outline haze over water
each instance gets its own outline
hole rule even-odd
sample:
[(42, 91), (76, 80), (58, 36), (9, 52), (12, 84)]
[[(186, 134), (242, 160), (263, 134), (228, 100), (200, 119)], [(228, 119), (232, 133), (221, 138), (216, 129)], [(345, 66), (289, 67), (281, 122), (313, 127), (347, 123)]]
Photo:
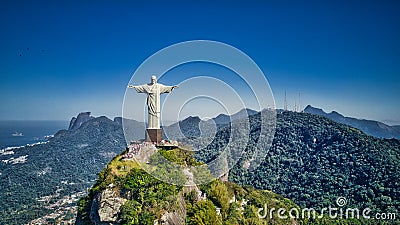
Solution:
[[(69, 121), (0, 121), (0, 149), (3, 149), (7, 147), (13, 147), (22, 146), (27, 144), (31, 144), (39, 142), (46, 141), (45, 136), (50, 135), (54, 135), (58, 131), (62, 129), (68, 129)], [(22, 133), (23, 136), (12, 136), (16, 133)]]

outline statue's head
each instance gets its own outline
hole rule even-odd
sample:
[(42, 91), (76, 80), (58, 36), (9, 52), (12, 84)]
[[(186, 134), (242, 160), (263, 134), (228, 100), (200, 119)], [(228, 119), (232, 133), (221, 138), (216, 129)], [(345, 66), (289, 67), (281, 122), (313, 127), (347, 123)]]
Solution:
[(157, 79), (156, 76), (152, 75), (154, 76), (151, 76), (151, 84), (153, 84), (157, 83)]

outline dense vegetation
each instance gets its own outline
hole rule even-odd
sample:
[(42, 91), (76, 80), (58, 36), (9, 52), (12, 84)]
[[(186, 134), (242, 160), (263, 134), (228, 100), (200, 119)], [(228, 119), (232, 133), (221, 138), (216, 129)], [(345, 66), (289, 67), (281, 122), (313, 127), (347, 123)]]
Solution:
[[(381, 212), (396, 212), (399, 218), (399, 160), (400, 144), (398, 140), (379, 139), (368, 136), (356, 129), (332, 121), (323, 117), (301, 113), (286, 112), (278, 114), (276, 131), (274, 141), (263, 164), (252, 173), (243, 168), (247, 159), (245, 154), (230, 173), (229, 179), (242, 185), (250, 185), (256, 188), (270, 190), (292, 200), (301, 207), (312, 207), (317, 208), (336, 205), (336, 198), (340, 196), (348, 198), (348, 206), (368, 207)], [(92, 186), (96, 179), (96, 175), (112, 157), (119, 153), (126, 146), (120, 120), (115, 122), (104, 117), (99, 117), (89, 121), (75, 131), (60, 131), (48, 144), (14, 150), (15, 155), (0, 155), (0, 160), (28, 155), (26, 163), (8, 164), (0, 161), (0, 199), (1, 204), (0, 215), (0, 224), (22, 224), (55, 210), (44, 207), (56, 202), (64, 196), (83, 191)], [(206, 162), (212, 159), (225, 147), (230, 137), (229, 126), (219, 126), (217, 136), (207, 148), (195, 154), (197, 160)], [(246, 152), (254, 152), (254, 145), (258, 142), (259, 120), (256, 115), (250, 117), (250, 141), (246, 147)], [(180, 126), (187, 132), (193, 131), (187, 137), (199, 137), (198, 120), (192, 118), (189, 125), (181, 122)], [(42, 196), (54, 196), (46, 201), (38, 201)], [(170, 153), (171, 160), (175, 160), (181, 156)], [(143, 136), (143, 128), (134, 129), (133, 124), (131, 130), (137, 130)], [(198, 145), (202, 139), (193, 139)]]
[[(348, 201), (348, 206), (363, 208), (369, 207), (375, 212), (394, 212), (398, 214), (400, 207), (400, 140), (392, 139), (380, 139), (369, 136), (354, 128), (334, 122), (324, 117), (302, 113), (284, 112), (278, 114), (276, 132), (272, 147), (269, 150), (264, 162), (254, 172), (248, 172), (243, 166), (247, 160), (246, 153), (236, 166), (230, 171), (229, 179), (240, 184), (249, 184), (256, 188), (271, 190), (288, 198), (303, 207), (312, 207), (318, 209), (330, 206), (336, 206), (336, 198), (341, 197), (346, 197)], [(202, 161), (207, 162), (217, 155), (226, 145), (230, 130), (226, 129), (218, 132), (217, 136), (209, 146), (196, 154), (196, 158)], [(250, 120), (251, 126), (251, 140), (246, 147), (246, 152), (252, 152), (258, 140), (259, 120), (258, 116), (252, 116)]]
[[(302, 209), (290, 200), (282, 196), (266, 190), (257, 190), (250, 186), (241, 186), (231, 182), (224, 182), (218, 179), (212, 182), (198, 186), (185, 187), (169, 184), (156, 179), (141, 168), (145, 164), (141, 165), (134, 161), (125, 160), (119, 155), (114, 158), (99, 174), (98, 180), (87, 195), (78, 202), (79, 208), (77, 220), (78, 225), (100, 223), (92, 220), (97, 216), (92, 214), (94, 201), (103, 192), (110, 189), (120, 197), (125, 199), (125, 203), (121, 205), (116, 224), (126, 224), (130, 225), (141, 224), (153, 225), (155, 221), (162, 224), (166, 215), (174, 215), (168, 224), (209, 225), (255, 225), (280, 224), (377, 224), (373, 220), (329, 218), (326, 214), (322, 215), (317, 210), (315, 215), (308, 217), (307, 212), (303, 218)], [(166, 149), (158, 149), (162, 156), (181, 165), (199, 165), (192, 157), (193, 153), (180, 149), (164, 150)], [(286, 214), (286, 218), (279, 217), (277, 212), (271, 216), (271, 209), (282, 209), (286, 211), (292, 210), (300, 212), (296, 218), (292, 218)], [(198, 189), (202, 194), (198, 195)]]
[[(12, 157), (17, 158), (28, 154), (26, 163), (13, 164), (0, 162), (0, 200), (1, 206), (0, 213), (0, 224), (14, 224), (18, 225), (27, 223), (32, 220), (54, 211), (57, 207), (52, 209), (46, 208), (62, 198), (80, 192), (84, 192), (93, 185), (97, 176), (96, 174), (109, 162), (112, 157), (119, 153), (126, 146), (122, 130), (120, 124), (105, 117), (99, 117), (84, 124), (78, 130), (64, 130), (59, 132), (46, 144), (23, 148), (14, 150), (14, 155), (1, 155), (0, 160), (4, 160)], [(44, 201), (39, 201), (41, 197), (52, 196)], [(75, 216), (71, 214), (71, 219)], [(75, 205), (75, 203), (69, 205)]]
[[(301, 219), (295, 220), (291, 218), (286, 219), (272, 218), (259, 218), (257, 210), (267, 204), (272, 207), (289, 209), (290, 208), (299, 208), (293, 202), (269, 191), (260, 191), (250, 187), (242, 187), (230, 182), (223, 182), (219, 180), (215, 180), (211, 183), (199, 187), (203, 194), (205, 193), (206, 198), (199, 198), (197, 192), (193, 189), (183, 187), (169, 184), (156, 179), (140, 168), (138, 164), (132, 161), (124, 161), (121, 156), (117, 156), (100, 172), (97, 182), (90, 191), (90, 194), (79, 201), (78, 224), (94, 224), (90, 218), (90, 211), (93, 200), (99, 193), (110, 187), (122, 197), (128, 199), (120, 208), (121, 211), (118, 217), (121, 224), (146, 224), (153, 225), (155, 220), (160, 220), (166, 213), (175, 213), (181, 217), (183, 223), (190, 224), (208, 224), (212, 225), (225, 224), (286, 224), (292, 224), (296, 221), (299, 224), (305, 224), (306, 220)], [(160, 154), (176, 163), (182, 163), (186, 165), (199, 164), (191, 158), (192, 153), (179, 149), (167, 150), (159, 149)]]

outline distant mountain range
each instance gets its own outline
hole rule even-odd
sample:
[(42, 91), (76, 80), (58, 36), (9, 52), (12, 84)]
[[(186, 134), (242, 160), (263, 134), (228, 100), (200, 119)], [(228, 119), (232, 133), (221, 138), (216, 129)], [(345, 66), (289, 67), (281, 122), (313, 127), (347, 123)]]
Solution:
[(342, 115), (335, 111), (328, 113), (324, 112), (322, 109), (313, 107), (309, 104), (304, 110), (304, 112), (312, 114), (317, 115), (323, 116), (332, 120), (336, 122), (348, 125), (358, 129), (369, 135), (380, 138), (395, 138), (400, 140), (400, 125), (394, 126), (390, 126), (385, 124), (381, 122), (371, 120), (359, 119), (350, 117), (346, 117)]
[(214, 120), (216, 124), (223, 125), (229, 124), (231, 122), (235, 120), (241, 119), (246, 117), (251, 116), (258, 113), (257, 111), (250, 109), (243, 109), (238, 112), (230, 116), (225, 114), (221, 114), (214, 118), (212, 119)]
[(392, 128), (396, 130), (396, 131), (400, 133), (400, 125), (395, 125), (390, 127), (392, 127)]
[[(373, 208), (382, 210), (399, 209), (400, 203), (399, 181), (400, 142), (396, 140), (378, 139), (367, 135), (354, 128), (333, 121), (324, 117), (306, 113), (281, 112), (277, 114), (277, 124), (275, 138), (265, 162), (253, 173), (248, 173), (243, 169), (244, 157), (230, 173), (229, 179), (240, 184), (248, 184), (261, 189), (268, 189), (291, 199), (301, 206), (324, 206), (334, 203), (336, 197), (343, 196), (351, 198), (352, 205), (368, 204)], [(127, 140), (144, 139), (145, 123), (119, 118), (112, 120), (105, 117), (91, 118), (87, 114), (83, 117), (90, 118), (82, 123), (74, 121), (70, 130), (61, 130), (45, 144), (0, 153), (0, 202), (3, 208), (0, 212), (0, 224), (25, 224), (36, 218), (53, 213), (58, 209), (73, 206), (77, 200), (72, 198), (72, 204), (62, 204), (62, 199), (84, 192), (93, 185), (98, 173), (111, 159), (125, 148)], [(213, 142), (205, 149), (196, 153), (196, 159), (205, 162), (217, 155), (229, 139), (228, 124), (219, 126)], [(199, 126), (210, 121), (202, 121), (197, 117), (190, 117), (178, 123), (186, 137), (197, 137), (200, 133)], [(251, 143), (257, 143), (257, 133), (259, 128), (256, 122), (259, 114), (250, 115), (251, 134)], [(124, 124), (128, 134), (124, 136), (122, 124)], [(226, 121), (212, 120), (216, 123), (225, 123)], [(245, 149), (251, 149), (255, 146), (249, 145)], [(398, 130), (400, 126), (391, 127)]]
[(190, 116), (183, 120), (168, 126), (163, 126), (163, 138), (165, 139), (178, 140), (182, 141), (185, 139), (192, 139), (200, 137), (202, 135), (208, 136), (215, 133), (217, 129), (228, 125), (232, 122), (247, 118), (258, 113), (257, 111), (250, 109), (243, 109), (230, 116), (225, 114), (220, 114), (216, 117), (205, 121), (200, 119), (198, 116)]

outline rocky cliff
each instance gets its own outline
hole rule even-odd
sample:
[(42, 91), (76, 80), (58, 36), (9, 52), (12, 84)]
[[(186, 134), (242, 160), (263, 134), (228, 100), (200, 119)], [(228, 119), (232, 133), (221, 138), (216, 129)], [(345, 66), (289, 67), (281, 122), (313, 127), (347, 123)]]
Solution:
[(77, 117), (73, 117), (70, 122), (69, 129), (70, 130), (75, 130), (79, 128), (82, 124), (94, 118), (94, 117), (91, 116), (91, 112), (80, 112)]

